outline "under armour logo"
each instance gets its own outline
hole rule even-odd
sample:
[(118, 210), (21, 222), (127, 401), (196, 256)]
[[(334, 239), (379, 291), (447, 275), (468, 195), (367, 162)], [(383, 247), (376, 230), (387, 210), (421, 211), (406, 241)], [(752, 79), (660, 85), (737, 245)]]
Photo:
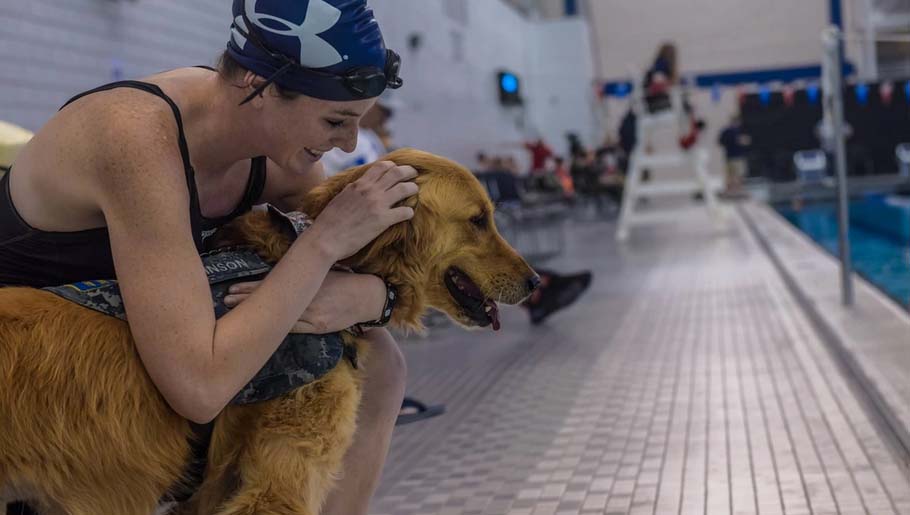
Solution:
[[(313, 68), (321, 68), (335, 65), (343, 61), (342, 57), (332, 45), (318, 36), (335, 26), (341, 16), (341, 11), (324, 0), (310, 0), (302, 25), (298, 25), (287, 20), (274, 16), (256, 12), (256, 0), (244, 0), (244, 6), (246, 17), (254, 24), (262, 30), (276, 34), (297, 38), (300, 43), (300, 54), (299, 63), (303, 66)], [(242, 49), (248, 41), (236, 30), (232, 30), (233, 39)], [(235, 20), (235, 24), (245, 32), (249, 31), (242, 16), (238, 16)], [(281, 25), (285, 29), (277, 29), (273, 28), (276, 24)], [(265, 24), (267, 20), (273, 27)]]

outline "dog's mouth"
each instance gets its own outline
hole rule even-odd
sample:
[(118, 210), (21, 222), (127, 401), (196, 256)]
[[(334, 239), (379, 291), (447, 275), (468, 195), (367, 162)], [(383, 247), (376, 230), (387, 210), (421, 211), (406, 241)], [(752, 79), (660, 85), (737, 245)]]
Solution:
[(484, 327), (491, 324), (493, 329), (498, 331), (500, 327), (498, 308), (494, 301), (485, 297), (478, 286), (471, 280), (469, 276), (457, 268), (451, 266), (446, 273), (444, 281), (446, 286), (456, 303), (467, 317), (479, 326)]

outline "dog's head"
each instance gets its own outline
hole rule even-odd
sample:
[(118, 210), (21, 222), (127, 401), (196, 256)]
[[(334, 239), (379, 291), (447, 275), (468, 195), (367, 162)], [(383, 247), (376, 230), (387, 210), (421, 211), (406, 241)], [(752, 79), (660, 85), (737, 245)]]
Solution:
[[(454, 162), (429, 153), (403, 148), (383, 158), (399, 165), (410, 165), (419, 172), (415, 181), (420, 187), (419, 194), (403, 202), (416, 210), (413, 219), (391, 227), (360, 251), (342, 263), (358, 272), (379, 275), (399, 289), (399, 298), (391, 323), (398, 327), (419, 328), (421, 316), (428, 306), (446, 313), (457, 322), (466, 326), (499, 327), (497, 303), (516, 304), (528, 296), (537, 285), (537, 275), (519, 254), (500, 236), (494, 223), (493, 206), (481, 184), (468, 170)], [(363, 175), (370, 165), (348, 170), (329, 179), (311, 192), (301, 210), (315, 218), (336, 194)], [(262, 227), (255, 228), (245, 223), (242, 238), (260, 248), (270, 248), (264, 252), (268, 257), (283, 254), (288, 240), (263, 235)]]

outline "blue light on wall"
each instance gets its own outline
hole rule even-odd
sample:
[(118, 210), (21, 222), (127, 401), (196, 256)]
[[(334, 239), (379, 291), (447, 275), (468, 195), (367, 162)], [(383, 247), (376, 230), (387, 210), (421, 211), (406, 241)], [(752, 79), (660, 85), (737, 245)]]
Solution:
[(506, 70), (501, 70), (498, 74), (498, 88), (500, 101), (502, 105), (507, 106), (522, 105), (523, 101), (521, 97), (521, 85), (519, 77), (510, 71)]
[(503, 73), (500, 78), (501, 87), (504, 92), (512, 94), (517, 93), (518, 89), (518, 80), (516, 76), (512, 74), (508, 73)]

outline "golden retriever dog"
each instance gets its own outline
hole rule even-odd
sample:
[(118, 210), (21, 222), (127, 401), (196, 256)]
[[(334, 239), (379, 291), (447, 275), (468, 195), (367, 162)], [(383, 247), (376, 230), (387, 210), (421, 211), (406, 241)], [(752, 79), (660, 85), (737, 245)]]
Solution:
[[(169, 408), (144, 370), (125, 322), (77, 305), (46, 291), (26, 288), (0, 288), (0, 500), (27, 499), (46, 514), (87, 515), (149, 515), (169, 489), (179, 485), (191, 454), (192, 426)], [(428, 306), (443, 311), (462, 326), (499, 326), (495, 301), (513, 304), (528, 296), (536, 285), (535, 272), (499, 235), (493, 222), (493, 206), (479, 182), (463, 166), (431, 154), (407, 149), (392, 153), (385, 159), (417, 168), (420, 193), (405, 202), (416, 209), (413, 220), (393, 226), (343, 264), (358, 272), (377, 274), (398, 287), (399, 299), (390, 325), (404, 329), (417, 329)], [(369, 366), (369, 350), (363, 340), (346, 331), (344, 341), (358, 350), (358, 368), (344, 358), (325, 377), (273, 400), (244, 406), (229, 405), (215, 420), (204, 480), (192, 499), (177, 509), (182, 514), (317, 515), (331, 487), (355, 432), (362, 369)], [(253, 212), (233, 222), (220, 236), (224, 243), (243, 242), (254, 247), (265, 261), (275, 263), (290, 245), (290, 238), (276, 227), (268, 213)], [(301, 210), (315, 218), (336, 193), (365, 173), (367, 165), (341, 173), (311, 192)]]

